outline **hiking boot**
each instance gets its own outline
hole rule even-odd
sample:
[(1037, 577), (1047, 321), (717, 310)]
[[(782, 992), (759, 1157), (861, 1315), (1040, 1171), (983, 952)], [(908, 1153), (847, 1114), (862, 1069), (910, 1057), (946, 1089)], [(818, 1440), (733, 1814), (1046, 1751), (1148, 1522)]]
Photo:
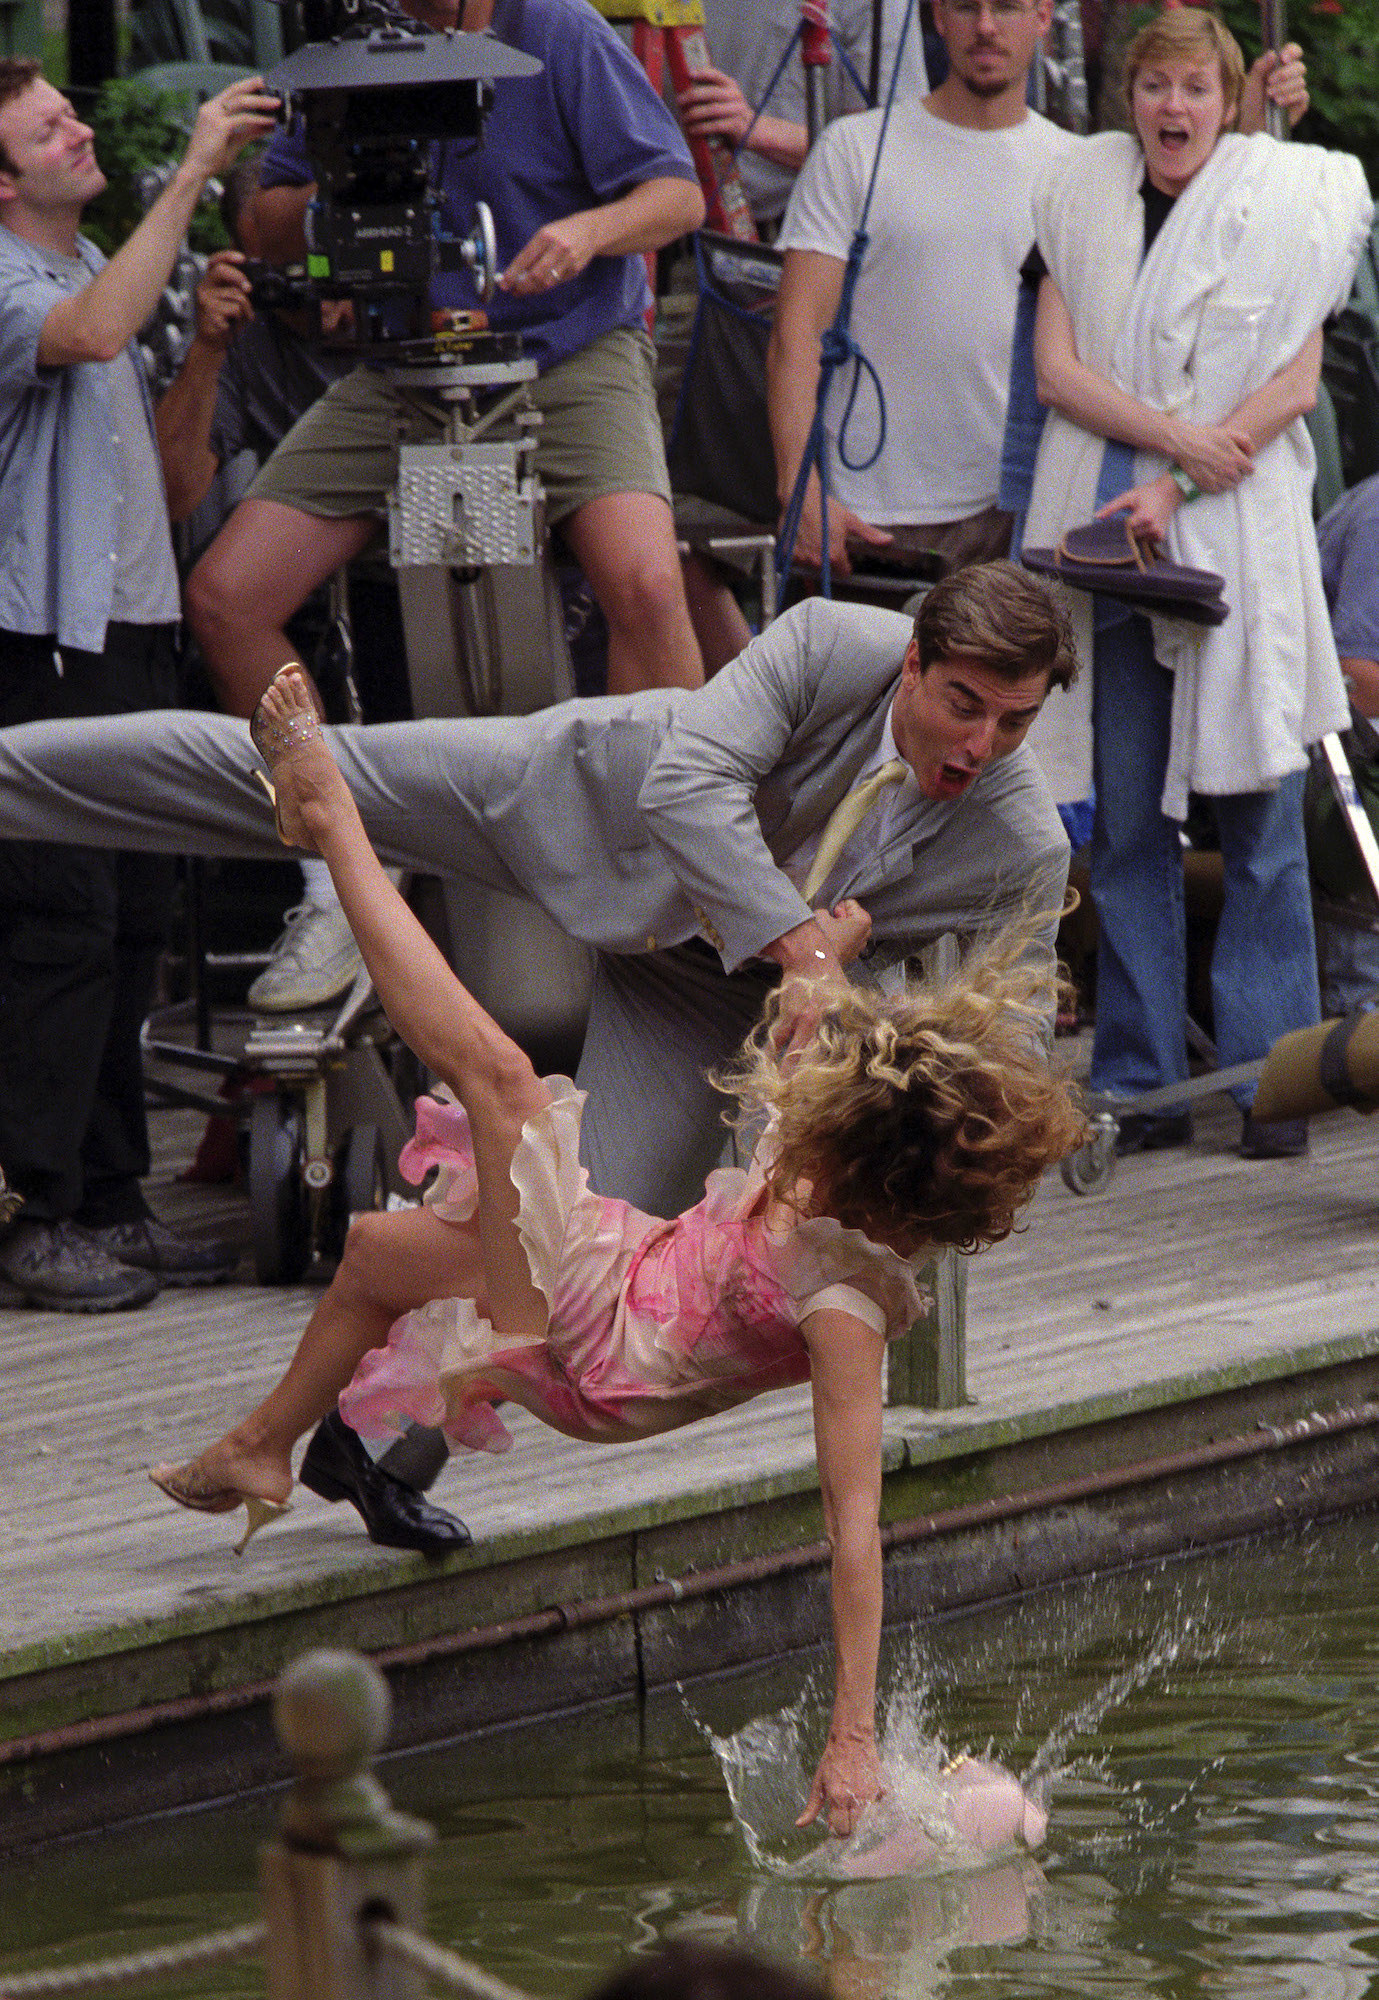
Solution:
[(101, 1312), (141, 1306), (153, 1299), (161, 1288), (156, 1275), (121, 1264), (82, 1226), (69, 1219), (54, 1221), (22, 1220), (15, 1223), (0, 1238), (0, 1304), (72, 1312)]
[(1244, 1114), (1239, 1154), (1246, 1159), (1292, 1158), (1305, 1155), (1309, 1149), (1308, 1122), (1306, 1118), (1274, 1121), (1256, 1121), (1249, 1111)]
[(250, 1007), (263, 1012), (286, 1012), (326, 1005), (347, 991), (364, 966), (344, 912), (337, 904), (323, 909), (307, 900), (287, 913), (284, 930), (273, 946), (268, 964), (249, 988), (247, 998)]
[(230, 1279), (239, 1261), (238, 1247), (224, 1242), (194, 1240), (180, 1236), (152, 1215), (140, 1219), (86, 1228), (89, 1235), (106, 1254), (121, 1265), (152, 1274), (164, 1284), (184, 1287), (213, 1285)]

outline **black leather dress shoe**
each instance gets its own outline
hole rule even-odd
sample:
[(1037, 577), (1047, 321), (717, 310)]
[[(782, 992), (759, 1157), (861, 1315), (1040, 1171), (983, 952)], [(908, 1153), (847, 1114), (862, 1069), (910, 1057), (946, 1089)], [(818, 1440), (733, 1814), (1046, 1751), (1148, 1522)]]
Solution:
[(312, 1437), (297, 1476), (301, 1484), (328, 1501), (348, 1500), (361, 1515), (371, 1540), (378, 1545), (435, 1554), (470, 1545), (473, 1536), (463, 1522), (431, 1503), (423, 1495), (375, 1465), (358, 1436), (334, 1410), (324, 1418)]
[(1153, 1114), (1131, 1113), (1118, 1118), (1117, 1156), (1121, 1157), (1140, 1152), (1150, 1152), (1191, 1144), (1193, 1132), (1191, 1111), (1186, 1109), (1179, 1113)]

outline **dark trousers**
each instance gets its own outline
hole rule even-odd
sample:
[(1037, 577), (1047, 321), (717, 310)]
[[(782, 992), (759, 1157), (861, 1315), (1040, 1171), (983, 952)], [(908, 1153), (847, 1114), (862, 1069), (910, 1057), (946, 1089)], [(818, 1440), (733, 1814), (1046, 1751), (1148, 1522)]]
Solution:
[[(29, 842), (0, 842), (0, 1168), (25, 1199), (24, 1218), (41, 1221), (73, 1217), (93, 1225), (136, 1218), (146, 1212), (138, 1183), (150, 1167), (139, 1041), (170, 916), (175, 864), (168, 858)], [(123, 713), (175, 705), (175, 627), (111, 624), (101, 655), (63, 648), (59, 674), (52, 638), (0, 632), (0, 724)]]

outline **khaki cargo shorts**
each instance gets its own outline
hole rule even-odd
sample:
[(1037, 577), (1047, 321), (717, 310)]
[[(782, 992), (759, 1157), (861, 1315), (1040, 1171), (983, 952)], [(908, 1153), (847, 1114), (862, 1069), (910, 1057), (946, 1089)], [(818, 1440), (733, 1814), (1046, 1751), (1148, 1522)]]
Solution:
[[(532, 401), (544, 417), (537, 435), (536, 468), (545, 491), (547, 521), (554, 525), (591, 500), (616, 492), (648, 492), (670, 501), (670, 487), (653, 383), (654, 346), (643, 330), (621, 327), (602, 335), (528, 384)], [(386, 496), (396, 482), (399, 443), (426, 443), (440, 436), (443, 426), (424, 396), (400, 391), (378, 370), (362, 365), (336, 383), (292, 428), (254, 481), (248, 497), (271, 500), (331, 519), (386, 513)]]

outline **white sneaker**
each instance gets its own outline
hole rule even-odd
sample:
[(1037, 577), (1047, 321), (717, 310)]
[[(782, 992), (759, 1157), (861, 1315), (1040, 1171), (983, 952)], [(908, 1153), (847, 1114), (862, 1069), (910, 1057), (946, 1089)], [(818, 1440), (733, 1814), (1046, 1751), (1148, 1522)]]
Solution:
[(248, 1005), (262, 1012), (284, 1012), (324, 1005), (347, 991), (364, 965), (344, 912), (338, 905), (323, 909), (308, 901), (287, 912), (284, 931), (272, 947), (269, 963), (248, 989)]

